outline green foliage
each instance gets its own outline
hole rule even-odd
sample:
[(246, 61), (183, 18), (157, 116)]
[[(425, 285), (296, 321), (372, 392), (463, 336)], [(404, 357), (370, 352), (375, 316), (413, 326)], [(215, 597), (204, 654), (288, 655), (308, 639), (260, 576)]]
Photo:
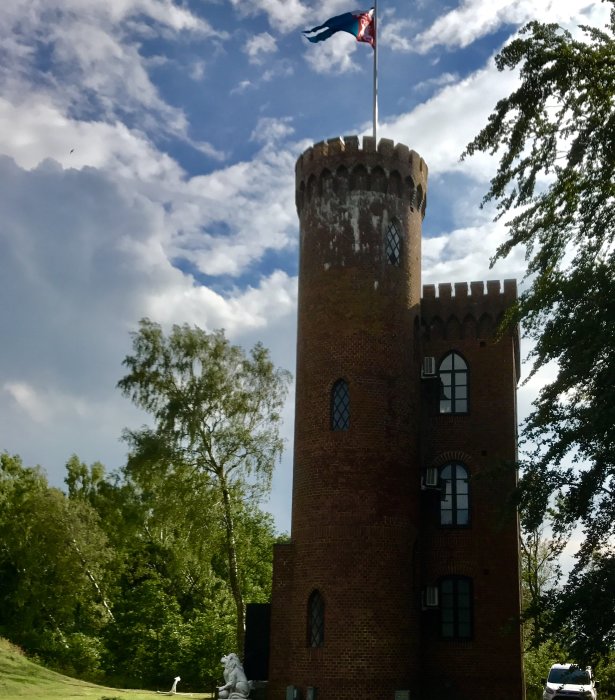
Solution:
[(119, 383), (123, 391), (154, 416), (154, 427), (126, 433), (132, 450), (126, 467), (109, 476), (101, 463), (85, 464), (75, 454), (66, 462), (66, 493), (49, 485), (41, 468), (24, 466), (19, 457), (0, 453), (0, 632), (24, 647), (29, 654), (57, 670), (114, 685), (169, 690), (174, 676), (181, 675), (183, 691), (210, 690), (221, 677), (220, 655), (233, 650), (242, 651), (244, 598), (258, 603), (269, 600), (272, 570), (272, 546), (276, 538), (272, 517), (258, 509), (258, 499), (268, 491), (273, 465), (283, 447), (277, 431), (289, 374), (275, 368), (260, 344), (247, 354), (227, 342), (222, 333), (207, 334), (197, 329), (175, 328), (167, 338), (156, 324), (144, 320), (134, 338), (135, 354), (125, 359), (130, 373)]
[(551, 600), (556, 593), (561, 571), (558, 560), (565, 543), (560, 539), (549, 538), (544, 535), (543, 528), (524, 532), (521, 541), (521, 583), (524, 637), (526, 642), (526, 650), (533, 652), (545, 641), (545, 629), (552, 627)]
[[(62, 660), (70, 656), (71, 644), (74, 652), (85, 637), (95, 636), (108, 619), (109, 614), (102, 591), (106, 584), (105, 573), (112, 556), (95, 512), (87, 503), (70, 501), (61, 491), (48, 487), (46, 479), (39, 468), (24, 468), (18, 457), (11, 457), (5, 453), (0, 458), (0, 498), (3, 504), (0, 519), (0, 620), (3, 627), (11, 632), (11, 638), (41, 657), (62, 666)], [(96, 654), (74, 653), (81, 656), (79, 671), (96, 671)], [(86, 662), (87, 657), (94, 665), (88, 668)]]
[[(236, 649), (242, 649), (245, 619), (244, 580), (250, 573), (240, 558), (236, 523), (250, 507), (269, 491), (273, 467), (283, 448), (279, 427), (289, 376), (287, 372), (274, 367), (265, 348), (258, 343), (247, 355), (240, 347), (231, 345), (221, 330), (210, 334), (198, 328), (174, 326), (167, 337), (158, 325), (145, 318), (133, 338), (133, 353), (123, 361), (129, 372), (118, 384), (123, 393), (154, 418), (154, 427), (124, 433), (132, 449), (126, 473), (145, 497), (152, 492), (165, 495), (164, 499), (157, 497), (155, 510), (162, 515), (165, 508), (177, 515), (187, 528), (189, 537), (196, 537), (199, 529), (204, 543), (223, 543), (226, 558), (209, 558), (213, 569), (228, 584), (236, 609)], [(193, 516), (187, 521), (183, 511), (191, 511)]]
[(610, 655), (601, 659), (595, 667), (595, 674), (600, 683), (600, 695), (601, 699), (608, 698), (615, 698), (615, 651), (611, 651)]
[(549, 641), (526, 651), (524, 657), (524, 666), (527, 700), (541, 700), (544, 688), (545, 680), (552, 665), (556, 663), (563, 663), (567, 656), (555, 642)]
[(526, 334), (534, 341), (532, 374), (552, 361), (558, 369), (556, 378), (543, 387), (524, 426), (523, 436), (528, 453), (520, 486), (519, 498), (525, 526), (535, 530), (547, 516), (557, 536), (566, 537), (579, 523), (585, 535), (571, 582), (555, 600), (561, 612), (553, 617), (555, 624), (577, 605), (578, 616), (571, 618), (567, 633), (573, 641), (579, 634), (589, 646), (584, 655), (605, 653), (605, 646), (582, 626), (591, 601), (582, 596), (581, 580), (590, 585), (597, 556), (604, 566), (615, 528), (615, 233), (615, 9), (611, 9), (610, 22), (602, 29), (581, 26), (579, 39), (556, 25), (530, 22), (515, 40), (503, 48), (496, 61), (499, 70), (520, 68), (520, 87), (498, 103), (486, 126), (467, 147), (464, 156), (480, 151), (500, 154), (499, 166), (484, 201), (496, 201), (499, 216), (509, 215), (507, 240), (498, 248), (494, 260), (507, 256), (516, 245), (524, 247), (528, 266), (528, 287), (506, 320), (513, 322), (522, 321)]
[(613, 591), (615, 591), (615, 556), (595, 556), (589, 566), (584, 570), (576, 570), (571, 573), (555, 610), (551, 633), (568, 650), (570, 657), (582, 664), (593, 665), (601, 658), (608, 658), (615, 648), (615, 610), (613, 604)]
[[(69, 475), (80, 473), (79, 488), (69, 486), (70, 498), (48, 485), (41, 469), (24, 467), (18, 458), (3, 454), (1, 458), (0, 487), (0, 628), (37, 658), (63, 672), (113, 685), (167, 690), (176, 674), (181, 676), (185, 691), (210, 690), (221, 675), (220, 655), (235, 646), (235, 604), (227, 583), (227, 561), (221, 515), (206, 479), (199, 485), (154, 470), (141, 472), (145, 489), (125, 474), (106, 478), (103, 471), (92, 485), (84, 476), (93, 472), (74, 456), (69, 463)], [(272, 544), (275, 539), (272, 519), (253, 505), (239, 502), (236, 509), (237, 539), (242, 587), (248, 600), (265, 601), (270, 595)]]

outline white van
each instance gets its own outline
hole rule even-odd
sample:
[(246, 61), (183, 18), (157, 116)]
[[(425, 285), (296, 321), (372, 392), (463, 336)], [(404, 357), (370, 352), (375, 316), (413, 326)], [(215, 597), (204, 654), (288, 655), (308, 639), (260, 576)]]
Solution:
[(547, 677), (543, 694), (543, 700), (551, 700), (564, 699), (573, 700), (577, 698), (585, 700), (596, 700), (599, 684), (594, 678), (590, 667), (584, 668), (571, 664), (554, 664), (551, 668)]

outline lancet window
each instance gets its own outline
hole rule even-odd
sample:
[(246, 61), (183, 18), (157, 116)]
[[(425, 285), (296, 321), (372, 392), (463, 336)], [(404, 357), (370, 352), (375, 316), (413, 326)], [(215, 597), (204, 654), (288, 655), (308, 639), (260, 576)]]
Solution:
[(333, 386), (331, 392), (331, 430), (336, 431), (348, 430), (350, 426), (350, 397), (348, 383), (343, 379), (339, 379)]
[(307, 645), (310, 647), (322, 647), (324, 642), (325, 607), (323, 598), (318, 590), (314, 590), (311, 594), (308, 600), (307, 619)]
[(402, 241), (398, 222), (392, 221), (388, 226), (385, 238), (385, 253), (388, 263), (392, 265), (399, 266), (401, 259), (401, 253)]

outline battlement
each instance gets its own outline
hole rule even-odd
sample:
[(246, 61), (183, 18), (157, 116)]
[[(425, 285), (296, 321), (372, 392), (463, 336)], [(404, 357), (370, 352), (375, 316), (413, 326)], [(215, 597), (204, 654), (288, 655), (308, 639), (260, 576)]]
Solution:
[(296, 203), (299, 216), (304, 205), (317, 197), (344, 197), (352, 191), (369, 191), (391, 195), (408, 200), (412, 208), (425, 215), (428, 169), (420, 155), (403, 144), (382, 137), (377, 144), (372, 136), (364, 136), (361, 144), (358, 136), (346, 136), (331, 139), (316, 144), (305, 151), (298, 159), (296, 165)]
[(493, 328), (505, 312), (517, 299), (517, 284), (515, 279), (507, 279), (501, 284), (500, 280), (475, 281), (469, 283), (441, 283), (437, 286), (432, 284), (424, 285), (421, 306), (423, 322), (430, 326), (436, 319), (446, 323), (451, 317), (461, 322), (467, 317), (473, 318), (476, 322), (485, 317), (489, 317)]
[[(483, 339), (492, 339), (496, 337), (497, 330), (506, 310), (512, 306), (517, 299), (517, 284), (515, 279), (505, 279), (502, 284), (499, 280), (475, 281), (468, 283), (445, 283), (424, 285), (421, 303), (421, 312), (423, 331), (430, 340), (446, 339), (453, 341), (476, 338)], [(519, 329), (515, 326), (509, 330), (513, 340), (518, 375), (520, 366), (519, 345)]]
[(502, 284), (499, 280), (490, 280), (486, 282), (486, 294), (484, 281), (471, 281), (468, 288), (468, 282), (454, 283), (444, 283), (423, 285), (423, 301), (427, 304), (437, 301), (439, 307), (448, 306), (465, 307), (475, 304), (486, 304), (500, 311), (506, 308), (517, 300), (517, 284), (515, 279), (505, 279)]

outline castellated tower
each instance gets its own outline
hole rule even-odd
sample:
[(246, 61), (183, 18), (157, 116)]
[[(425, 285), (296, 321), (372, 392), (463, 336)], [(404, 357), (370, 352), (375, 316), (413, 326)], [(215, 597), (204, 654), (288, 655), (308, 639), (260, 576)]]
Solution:
[(293, 498), (290, 543), (275, 546), (271, 622), (268, 699), (349, 700), (359, 697), (399, 700), (473, 698), (482, 693), (504, 700), (523, 697), (519, 621), (518, 529), (515, 515), (506, 519), (503, 508), (515, 482), (514, 469), (491, 470), (489, 466), (515, 460), (515, 389), (518, 367), (518, 340), (515, 332), (496, 343), (494, 336), (497, 320), (516, 295), (514, 283), (479, 285), (444, 285), (421, 288), (421, 227), (426, 208), (427, 166), (417, 153), (386, 139), (348, 137), (314, 145), (299, 157), (296, 168), (296, 202), (300, 223), (300, 253)]

